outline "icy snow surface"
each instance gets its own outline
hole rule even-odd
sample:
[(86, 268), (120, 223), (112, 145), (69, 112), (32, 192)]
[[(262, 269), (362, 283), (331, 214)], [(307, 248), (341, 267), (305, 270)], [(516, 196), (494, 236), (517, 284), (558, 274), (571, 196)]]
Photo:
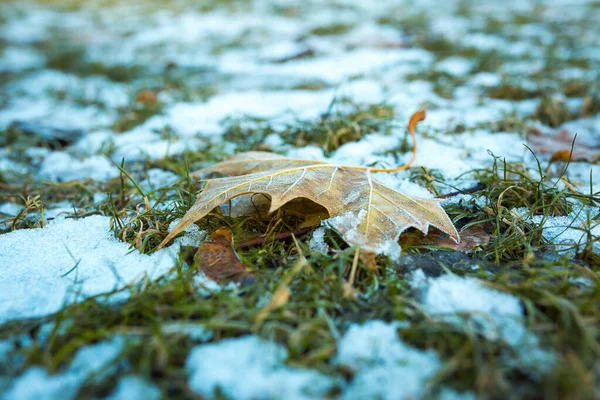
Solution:
[(394, 323), (387, 324), (381, 321), (374, 320), (362, 325), (351, 325), (339, 344), (335, 363), (353, 368), (357, 373), (349, 387), (343, 392), (342, 399), (405, 399), (420, 398), (424, 393), (424, 389), (428, 380), (436, 374), (440, 366), (440, 361), (436, 353), (432, 351), (422, 351), (404, 344), (398, 337), (397, 329), (402, 325)]
[(83, 219), (61, 219), (53, 221), (43, 228), (14, 231), (0, 236), (0, 322), (20, 318), (40, 317), (60, 310), (64, 304), (121, 288), (146, 276), (152, 279), (161, 276), (174, 266), (175, 249), (166, 249), (149, 256), (130, 249), (129, 245), (115, 238), (109, 228), (109, 217), (91, 216)]
[(187, 361), (187, 368), (190, 373), (189, 385), (192, 390), (204, 396), (211, 397), (218, 388), (228, 397), (238, 399), (268, 399), (275, 398), (298, 399), (309, 399), (323, 396), (332, 386), (332, 381), (327, 377), (315, 371), (288, 367), (284, 364), (287, 357), (287, 349), (270, 341), (266, 341), (254, 336), (246, 336), (239, 338), (222, 340), (218, 343), (197, 346), (191, 351)]
[(464, 278), (453, 275), (447, 275), (434, 279), (425, 277), (423, 271), (419, 269), (413, 273), (411, 282), (413, 287), (421, 292), (422, 302), (423, 307), (432, 317), (455, 325), (457, 329), (467, 331), (471, 330), (492, 341), (501, 340), (514, 349), (518, 359), (513, 362), (528, 373), (535, 375), (542, 374), (551, 369), (554, 357), (551, 353), (545, 351), (541, 348), (537, 337), (526, 329), (523, 306), (518, 298), (506, 293), (485, 286), (483, 282), (475, 278)]
[(2, 400), (44, 400), (63, 399), (68, 400), (76, 398), (77, 392), (87, 379), (101, 380), (102, 376), (108, 373), (110, 364), (120, 353), (126, 341), (121, 337), (117, 336), (110, 340), (80, 348), (66, 371), (55, 375), (49, 375), (42, 367), (32, 367), (14, 381), (10, 387), (2, 396)]
[(108, 400), (132, 400), (136, 399), (153, 400), (160, 400), (162, 397), (159, 389), (154, 385), (136, 376), (125, 376), (119, 380), (118, 385), (113, 393), (105, 399)]

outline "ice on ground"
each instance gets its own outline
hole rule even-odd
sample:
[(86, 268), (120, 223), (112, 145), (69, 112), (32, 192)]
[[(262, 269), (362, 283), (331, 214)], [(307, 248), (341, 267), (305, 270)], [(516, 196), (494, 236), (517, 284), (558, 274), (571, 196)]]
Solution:
[(141, 187), (144, 192), (149, 192), (168, 187), (172, 185), (180, 179), (179, 176), (171, 172), (156, 168), (152, 168), (147, 171), (147, 177), (143, 181), (139, 182), (139, 186)]
[(38, 68), (44, 65), (45, 61), (43, 54), (30, 48), (11, 46), (10, 47), (4, 48), (1, 54), (0, 61), (0, 72), (11, 72), (29, 69)]
[(532, 222), (542, 226), (542, 233), (544, 237), (552, 243), (556, 244), (555, 250), (559, 252), (566, 252), (574, 255), (576, 250), (585, 246), (588, 239), (588, 231), (591, 235), (592, 246), (596, 251), (600, 251), (600, 222), (594, 219), (598, 213), (597, 208), (585, 207), (576, 207), (571, 213), (565, 216), (554, 216), (546, 217), (542, 215), (537, 215), (530, 218)]
[(318, 117), (320, 113), (326, 111), (333, 97), (333, 93), (330, 89), (323, 91), (279, 91), (275, 92), (257, 91), (249, 91), (238, 93), (225, 93), (214, 96), (205, 102), (191, 103), (176, 103), (167, 110), (164, 115), (155, 116), (130, 132), (150, 132), (161, 129), (167, 126), (175, 130), (179, 135), (188, 136), (200, 135), (208, 137), (223, 134), (221, 123), (226, 117), (240, 117), (248, 115), (266, 118), (283, 117), (287, 112), (295, 118), (308, 119)]
[(502, 341), (515, 350), (515, 359), (512, 363), (534, 377), (546, 373), (551, 370), (554, 362), (553, 354), (542, 349), (536, 336), (527, 330), (525, 323), (525, 317), (521, 301), (516, 297), (500, 291), (486, 287), (483, 282), (475, 278), (464, 278), (453, 275), (445, 275), (435, 279), (428, 279), (421, 270), (416, 270), (412, 277), (411, 285), (421, 292), (423, 309), (437, 319), (450, 323), (460, 330), (473, 331), (492, 341)]
[(60, 151), (56, 151), (49, 154), (41, 164), (39, 174), (41, 178), (48, 179), (59, 182), (67, 182), (77, 180), (90, 179), (103, 182), (119, 176), (120, 172), (118, 168), (111, 161), (105, 157), (96, 155), (88, 157), (82, 160), (77, 159), (65, 152)]
[(0, 205), (0, 214), (3, 214), (8, 216), (13, 217), (17, 215), (22, 211), (24, 207), (15, 203), (10, 202), (6, 202), (1, 204)]
[(396, 64), (412, 59), (418, 54), (427, 58), (431, 56), (427, 53), (412, 49), (367, 49), (363, 48), (316, 58), (296, 60), (282, 64), (267, 64), (254, 62), (250, 54), (244, 51), (230, 52), (221, 58), (220, 71), (228, 73), (250, 73), (254, 75), (277, 76), (290, 76), (294, 78), (319, 79), (332, 84), (341, 84), (344, 80), (357, 76), (374, 74), (391, 68)]
[(309, 242), (309, 248), (312, 253), (316, 253), (327, 254), (329, 249), (329, 247), (325, 241), (324, 242), (325, 229), (321, 227), (314, 231), (311, 238)]
[(0, 112), (0, 129), (7, 129), (14, 121), (34, 121), (44, 125), (60, 128), (79, 129), (91, 129), (108, 126), (114, 121), (115, 117), (113, 113), (104, 111), (93, 105), (83, 106), (64, 101), (55, 101), (48, 97), (33, 98), (19, 97), (13, 101), (10, 101)]
[(151, 255), (145, 255), (130, 249), (129, 245), (115, 238), (109, 227), (109, 217), (91, 216), (80, 220), (68, 219), (60, 219), (50, 222), (45, 228), (17, 230), (0, 236), (0, 323), (10, 320), (45, 316), (58, 311), (66, 304), (123, 287), (145, 276), (155, 278), (164, 274), (175, 265), (175, 256), (178, 246), (159, 251)]
[(436, 64), (436, 68), (438, 71), (446, 73), (453, 76), (464, 76), (470, 72), (473, 66), (473, 62), (461, 57), (450, 57)]
[(349, 211), (341, 215), (327, 219), (322, 221), (322, 225), (325, 227), (331, 228), (336, 230), (343, 234), (344, 238), (348, 241), (360, 244), (364, 244), (364, 238), (361, 239), (358, 230), (359, 225), (364, 221), (367, 215), (367, 210), (362, 209), (357, 212)]
[(130, 375), (131, 376), (126, 376), (120, 379), (118, 384), (113, 393), (106, 398), (106, 400), (134, 400), (138, 399), (151, 400), (160, 400), (162, 397), (161, 393), (158, 387), (148, 381), (136, 376)]
[(186, 367), (190, 374), (189, 385), (193, 391), (208, 398), (212, 398), (218, 390), (228, 398), (243, 399), (311, 399), (324, 396), (334, 385), (334, 381), (316, 371), (288, 367), (284, 364), (288, 356), (287, 349), (273, 342), (264, 340), (258, 337), (249, 335), (238, 338), (223, 340), (217, 343), (196, 346), (190, 353), (186, 363)]
[(15, 94), (32, 98), (62, 94), (72, 101), (74, 100), (86, 103), (101, 103), (105, 106), (114, 108), (127, 106), (130, 100), (130, 96), (125, 84), (113, 82), (102, 76), (90, 76), (83, 78), (76, 75), (54, 70), (45, 69), (41, 69), (26, 75), (22, 78), (8, 84), (7, 89)]
[(438, 371), (440, 367), (440, 361), (436, 353), (430, 350), (426, 351), (419, 350), (407, 345), (400, 340), (397, 332), (400, 325), (396, 323), (387, 323), (378, 320), (374, 320), (361, 325), (351, 325), (338, 344), (338, 351), (334, 363), (352, 368), (357, 373), (342, 395), (342, 399), (388, 399), (392, 400), (420, 398), (424, 395), (427, 383)]
[(73, 360), (65, 371), (55, 375), (49, 375), (46, 370), (41, 367), (32, 367), (16, 379), (3, 395), (2, 400), (37, 400), (74, 399), (85, 381), (93, 377), (94, 381), (99, 381), (112, 372), (110, 365), (120, 354), (125, 344), (125, 340), (119, 335), (110, 340), (81, 348), (77, 352)]
[(163, 334), (170, 335), (181, 335), (186, 336), (194, 340), (202, 342), (207, 342), (213, 338), (214, 332), (203, 325), (199, 323), (185, 322), (167, 322), (162, 324), (161, 329)]
[[(177, 243), (181, 246), (199, 247), (202, 242), (206, 239), (207, 234), (207, 230), (200, 230), (198, 226), (194, 224), (191, 224), (183, 231), (183, 235), (179, 236), (174, 243)], [(174, 220), (169, 224), (168, 231), (171, 232), (179, 222), (182, 222), (180, 218)]]

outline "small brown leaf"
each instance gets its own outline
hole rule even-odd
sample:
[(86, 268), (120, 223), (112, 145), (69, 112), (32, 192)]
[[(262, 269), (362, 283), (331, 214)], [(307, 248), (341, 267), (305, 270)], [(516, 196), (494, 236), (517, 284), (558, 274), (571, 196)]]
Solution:
[(571, 151), (569, 150), (561, 150), (554, 153), (551, 158), (551, 161), (562, 161), (566, 162), (571, 160)]
[(600, 157), (600, 141), (596, 141), (590, 140), (584, 141), (578, 137), (577, 140), (569, 131), (562, 129), (554, 133), (546, 133), (536, 129), (531, 129), (528, 133), (527, 138), (534, 153), (551, 155), (551, 161), (585, 161), (592, 162)]
[(226, 227), (221, 227), (211, 234), (208, 241), (201, 244), (194, 257), (194, 266), (205, 273), (207, 277), (217, 282), (222, 282), (226, 280), (233, 279), (238, 282), (244, 282), (253, 281), (254, 277), (246, 266), (240, 261), (235, 252), (233, 246), (234, 242), (232, 233), (230, 229)]
[(459, 233), (461, 239), (460, 244), (446, 238), (440, 240), (437, 244), (437, 246), (451, 249), (466, 253), (477, 247), (482, 247), (487, 245), (490, 240), (490, 236), (481, 226), (472, 226)]
[(158, 102), (158, 95), (156, 91), (146, 89), (138, 92), (136, 96), (136, 101), (140, 103), (142, 103), (148, 106), (155, 106)]

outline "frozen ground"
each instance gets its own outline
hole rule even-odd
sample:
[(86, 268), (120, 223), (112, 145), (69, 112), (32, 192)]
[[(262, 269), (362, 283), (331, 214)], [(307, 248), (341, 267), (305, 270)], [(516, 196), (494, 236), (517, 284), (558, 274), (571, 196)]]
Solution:
[[(0, 399), (115, 398), (221, 398), (476, 399), (510, 394), (519, 399), (554, 393), (569, 399), (600, 396), (599, 298), (600, 228), (600, 87), (600, 3), (596, 1), (380, 1), (376, 2), (251, 0), (204, 2), (178, 0), (165, 4), (153, 0), (84, 2), (58, 1), (3, 2), (0, 22)], [(254, 322), (297, 254), (293, 244), (237, 252), (259, 277), (257, 286), (219, 285), (192, 269), (185, 248), (195, 246), (226, 219), (218, 217), (191, 229), (171, 246), (153, 253), (156, 240), (182, 213), (199, 187), (186, 174), (242, 150), (267, 150), (294, 157), (365, 166), (394, 167), (410, 159), (405, 126), (412, 112), (426, 107), (427, 119), (418, 127), (416, 160), (410, 170), (376, 177), (391, 187), (416, 197), (450, 196), (445, 206), (459, 228), (481, 225), (492, 241), (466, 255), (441, 251), (433, 240), (397, 262), (379, 257), (380, 273), (361, 266), (353, 295), (344, 281), (355, 253), (343, 247), (333, 231), (321, 227), (300, 240), (314, 272), (298, 277), (287, 304), (261, 324)], [(274, 221), (247, 229), (245, 239), (294, 225)], [(565, 162), (575, 138), (572, 163)], [(407, 238), (401, 246), (414, 249), (414, 242)], [(235, 221), (231, 228), (248, 227)]]

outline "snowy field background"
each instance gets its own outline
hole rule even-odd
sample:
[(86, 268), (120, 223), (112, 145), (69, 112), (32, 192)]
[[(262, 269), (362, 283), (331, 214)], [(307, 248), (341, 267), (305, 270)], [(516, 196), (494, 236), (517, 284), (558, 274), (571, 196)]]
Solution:
[[(110, 398), (359, 399), (593, 398), (600, 396), (600, 209), (600, 87), (600, 3), (596, 1), (441, 1), (184, 1), (40, 1), (2, 3), (0, 21), (0, 399)], [(405, 126), (412, 112), (427, 108), (427, 119), (418, 127), (418, 154), (411, 170), (376, 177), (391, 187), (418, 197), (448, 196), (444, 205), (460, 229), (479, 224), (487, 233), (486, 241), (464, 252), (442, 250), (433, 241), (422, 247), (407, 238), (400, 261), (377, 257), (378, 273), (362, 264), (353, 294), (344, 289), (355, 250), (344, 247), (336, 233), (320, 228), (298, 240), (311, 267), (290, 284), (291, 298), (259, 324), (254, 323), (299, 255), (293, 242), (237, 251), (258, 278), (250, 286), (212, 281), (191, 267), (189, 251), (220, 225), (229, 224), (240, 240), (277, 232), (269, 223), (251, 223), (218, 215), (190, 229), (167, 248), (151, 252), (200, 187), (187, 174), (242, 150), (266, 150), (289, 156), (355, 165), (393, 167), (409, 160)], [(566, 163), (574, 139), (573, 162)]]

